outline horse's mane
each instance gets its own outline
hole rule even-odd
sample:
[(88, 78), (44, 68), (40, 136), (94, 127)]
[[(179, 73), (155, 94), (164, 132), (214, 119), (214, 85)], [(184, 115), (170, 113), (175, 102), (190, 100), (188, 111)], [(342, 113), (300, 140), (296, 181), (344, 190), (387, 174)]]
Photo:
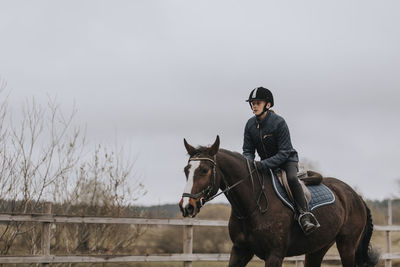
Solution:
[[(228, 155), (237, 159), (245, 159), (245, 157), (241, 154), (235, 151), (231, 151), (226, 149), (220, 148), (219, 151), (219, 153), (223, 153)], [(200, 146), (196, 147), (196, 154), (200, 155), (206, 153), (209, 148), (210, 147), (204, 146)]]
[(245, 157), (241, 154), (235, 151), (231, 151), (226, 149), (221, 149), (223, 148), (219, 149), (219, 152), (221, 152), (229, 155), (235, 158), (240, 159), (245, 159)]

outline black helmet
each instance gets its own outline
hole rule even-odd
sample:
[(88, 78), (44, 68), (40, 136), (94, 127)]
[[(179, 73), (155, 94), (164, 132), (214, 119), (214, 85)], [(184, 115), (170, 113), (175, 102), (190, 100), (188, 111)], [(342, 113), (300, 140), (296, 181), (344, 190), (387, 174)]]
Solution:
[(254, 100), (262, 100), (268, 102), (266, 103), (270, 102), (271, 103), (271, 107), (273, 107), (274, 103), (273, 95), (269, 89), (262, 87), (258, 87), (254, 89), (253, 89), (250, 94), (248, 100), (246, 100), (247, 103), (248, 101), (251, 107), (251, 102)]

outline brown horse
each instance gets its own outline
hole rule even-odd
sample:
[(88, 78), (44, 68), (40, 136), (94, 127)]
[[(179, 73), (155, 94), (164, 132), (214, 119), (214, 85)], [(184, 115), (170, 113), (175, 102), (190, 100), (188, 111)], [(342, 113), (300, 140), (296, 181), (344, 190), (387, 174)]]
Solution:
[(284, 257), (305, 254), (305, 266), (321, 266), (322, 259), (330, 247), (336, 242), (343, 266), (376, 266), (380, 255), (370, 247), (370, 243), (373, 227), (370, 210), (362, 199), (350, 186), (334, 178), (324, 178), (323, 183), (333, 191), (336, 199), (333, 204), (320, 207), (313, 212), (321, 226), (314, 232), (307, 236), (303, 233), (295, 220), (293, 211), (283, 204), (274, 191), (270, 174), (264, 174), (258, 177), (244, 156), (238, 153), (219, 148), (219, 136), (211, 147), (193, 147), (184, 140), (185, 147), (190, 157), (188, 164), (184, 169), (187, 180), (185, 190), (179, 205), (183, 215), (193, 217), (199, 212), (202, 205), (216, 196), (219, 189), (223, 192), (231, 204), (232, 209), (229, 224), (229, 233), (233, 244), (230, 257), (229, 266), (245, 266), (256, 255), (265, 261), (265, 266), (281, 266), (283, 261)]

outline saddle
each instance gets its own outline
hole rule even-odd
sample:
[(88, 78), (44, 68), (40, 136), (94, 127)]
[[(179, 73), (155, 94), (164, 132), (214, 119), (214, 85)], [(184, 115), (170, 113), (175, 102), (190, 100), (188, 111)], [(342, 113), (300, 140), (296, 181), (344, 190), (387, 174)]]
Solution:
[[(311, 200), (311, 194), (308, 188), (306, 187), (309, 185), (320, 185), (323, 179), (322, 175), (320, 173), (313, 171), (309, 170), (307, 171), (301, 172), (297, 174), (298, 179), (299, 178), (305, 197), (307, 204), (309, 204)], [(294, 203), (294, 198), (290, 188), (287, 180), (287, 176), (285, 170), (281, 169), (279, 169), (276, 173), (277, 176), (280, 183), (285, 189), (288, 196), (290, 200)]]

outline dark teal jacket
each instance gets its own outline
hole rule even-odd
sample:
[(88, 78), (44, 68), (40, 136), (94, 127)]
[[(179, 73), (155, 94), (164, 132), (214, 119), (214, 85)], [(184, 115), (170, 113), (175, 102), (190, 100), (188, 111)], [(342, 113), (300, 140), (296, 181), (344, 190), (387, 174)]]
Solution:
[(243, 155), (250, 160), (255, 160), (255, 152), (256, 150), (261, 159), (261, 165), (264, 170), (271, 169), (277, 169), (285, 163), (290, 161), (295, 162), (299, 161), (297, 152), (292, 146), (288, 127), (284, 119), (280, 116), (273, 112), (268, 111), (267, 115), (260, 123), (255, 116), (249, 119), (245, 126), (243, 148)]

